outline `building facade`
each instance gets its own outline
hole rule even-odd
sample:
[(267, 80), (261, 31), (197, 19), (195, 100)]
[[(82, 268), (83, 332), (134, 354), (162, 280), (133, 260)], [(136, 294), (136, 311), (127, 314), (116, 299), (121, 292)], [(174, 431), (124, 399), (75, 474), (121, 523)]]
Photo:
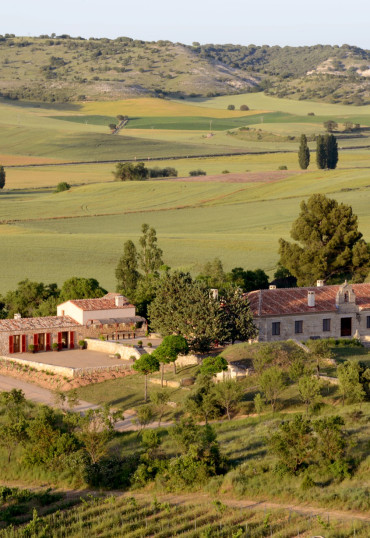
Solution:
[[(6, 356), (18, 353), (30, 352), (30, 347), (36, 352), (49, 351), (54, 347), (60, 350), (65, 349), (73, 349), (78, 346), (78, 342), (86, 337), (110, 339), (116, 340), (144, 336), (147, 330), (147, 324), (145, 318), (136, 315), (135, 306), (129, 303), (128, 299), (118, 294), (110, 293), (101, 298), (91, 299), (71, 300), (57, 306), (57, 316), (24, 318), (17, 314), (11, 319), (0, 320), (0, 355)], [(57, 346), (53, 346), (56, 342)]]
[(267, 342), (291, 339), (303, 340), (321, 338), (358, 338), (364, 342), (370, 342), (370, 284), (349, 284), (324, 286), (323, 281), (318, 281), (317, 287), (301, 288), (284, 288), (252, 291), (247, 295), (254, 318), (255, 323), (259, 331), (258, 340)]

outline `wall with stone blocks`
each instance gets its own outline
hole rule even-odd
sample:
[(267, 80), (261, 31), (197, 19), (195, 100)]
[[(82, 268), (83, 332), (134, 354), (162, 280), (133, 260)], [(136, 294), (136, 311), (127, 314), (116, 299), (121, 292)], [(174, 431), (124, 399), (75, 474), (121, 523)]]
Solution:
[(144, 351), (143, 349), (139, 349), (132, 347), (126, 346), (120, 343), (95, 339), (91, 339), (87, 338), (86, 341), (88, 350), (102, 352), (106, 354), (111, 354), (120, 353), (122, 360), (128, 360), (133, 357), (136, 359), (140, 358)]

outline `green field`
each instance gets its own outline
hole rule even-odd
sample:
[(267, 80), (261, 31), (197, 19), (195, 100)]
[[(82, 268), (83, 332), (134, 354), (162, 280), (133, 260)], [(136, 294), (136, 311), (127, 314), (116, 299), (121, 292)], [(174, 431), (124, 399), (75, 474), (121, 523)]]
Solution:
[[(309, 172), (270, 182), (244, 183), (157, 181), (119, 183), (115, 182), (75, 187), (69, 191), (56, 194), (48, 190), (5, 191), (0, 198), (0, 209), (2, 217), (2, 241), (0, 247), (0, 266), (2, 273), (1, 292), (5, 292), (26, 276), (33, 280), (61, 283), (70, 276), (96, 277), (106, 289), (115, 289), (114, 270), (126, 239), (138, 240), (142, 222), (148, 222), (156, 228), (165, 262), (174, 268), (181, 268), (198, 272), (205, 261), (219, 257), (227, 271), (236, 266), (254, 269), (260, 266), (272, 276), (278, 257), (277, 250), (279, 237), (288, 237), (292, 221), (297, 217), (301, 199), (315, 192), (323, 192), (352, 206), (359, 219), (359, 227), (366, 239), (370, 240), (370, 191), (369, 170), (365, 168)], [(7, 271), (10, 264), (13, 271)]]
[[(2, 240), (0, 247), (0, 265), (3, 277), (0, 286), (0, 292), (4, 293), (22, 279), (61, 283), (72, 275), (96, 277), (105, 288), (115, 289), (114, 270), (125, 240), (138, 238), (142, 223), (146, 221), (156, 228), (166, 263), (173, 267), (198, 272), (205, 261), (219, 257), (227, 270), (237, 266), (253, 269), (260, 267), (272, 276), (278, 258), (277, 249), (279, 237), (288, 237), (291, 224), (298, 214), (300, 200), (316, 192), (323, 192), (351, 205), (359, 217), (359, 226), (366, 240), (370, 240), (369, 192), (370, 178), (370, 159), (367, 151), (370, 108), (276, 99), (258, 93), (202, 100), (176, 101), (150, 98), (103, 102), (72, 103), (56, 105), (0, 101), (0, 161), (6, 165), (6, 186), (0, 197)], [(297, 161), (298, 136), (305, 130), (309, 135), (323, 131), (322, 121), (327, 118), (343, 121), (350, 119), (363, 125), (360, 137), (340, 134), (339, 145), (360, 149), (341, 151), (337, 171), (317, 171), (313, 153), (309, 172), (300, 173)], [(123, 184), (112, 182), (115, 163), (78, 164), (82, 161), (100, 161), (135, 158), (145, 160), (147, 166), (174, 166), (180, 177), (187, 177), (192, 169), (203, 169), (210, 175), (220, 175), (220, 180), (210, 182), (156, 181)], [(127, 114), (130, 119), (127, 126), (117, 135), (110, 134), (107, 125), (118, 114)], [(66, 193), (53, 194), (53, 187), (63, 180), (74, 186)], [(230, 182), (225, 172), (258, 174), (252, 177)], [(247, 104), (252, 109), (246, 112), (226, 110), (228, 103)], [(270, 178), (269, 172), (275, 170), (284, 165), (292, 175)], [(233, 157), (219, 154), (241, 152), (252, 153)], [(51, 165), (46, 163), (69, 162), (76, 164)], [(239, 130), (247, 124), (251, 130)], [(45, 166), (23, 166), (39, 163)], [(213, 136), (206, 137), (211, 127)], [(197, 155), (215, 155), (206, 158)]]
[[(111, 538), (122, 536), (129, 538), (149, 537), (158, 538), (168, 538), (181, 535), (185, 538), (215, 537), (232, 538), (246, 536), (253, 538), (268, 536), (275, 538), (289, 538), (297, 535), (304, 537), (318, 535), (326, 530), (331, 532), (324, 535), (333, 538), (337, 536), (344, 538), (355, 536), (359, 538), (366, 538), (369, 529), (366, 523), (349, 521), (331, 520), (330, 524), (320, 516), (314, 516), (293, 511), (273, 509), (263, 510), (253, 507), (231, 506), (219, 501), (202, 500), (198, 502), (188, 499), (150, 496), (150, 493), (137, 496), (95, 495), (83, 499), (79, 505), (60, 512), (57, 505), (49, 509), (50, 514), (37, 519), (35, 523), (16, 529), (0, 530), (0, 537), (5, 538), (21, 538), (32, 529), (37, 529), (35, 536), (52, 536), (56, 538), (78, 538), (85, 536)], [(14, 518), (15, 523), (19, 522)]]

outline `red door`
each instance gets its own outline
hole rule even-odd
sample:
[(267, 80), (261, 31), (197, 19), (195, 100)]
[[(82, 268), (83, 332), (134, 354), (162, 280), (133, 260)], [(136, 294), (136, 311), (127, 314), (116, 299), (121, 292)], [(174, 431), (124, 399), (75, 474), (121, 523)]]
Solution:
[(22, 335), (21, 340), (21, 351), (22, 353), (26, 352), (26, 335)]
[(50, 351), (51, 349), (51, 335), (50, 333), (46, 333), (46, 351)]
[(10, 336), (9, 337), (9, 354), (13, 354), (14, 352), (14, 339), (12, 335)]
[(38, 334), (34, 334), (33, 337), (33, 342), (35, 351), (39, 350), (38, 349)]
[(74, 347), (74, 332), (71, 331), (69, 336), (70, 344), (70, 349), (74, 349), (75, 345)]
[(62, 348), (62, 332), (58, 332), (58, 347), (60, 351)]

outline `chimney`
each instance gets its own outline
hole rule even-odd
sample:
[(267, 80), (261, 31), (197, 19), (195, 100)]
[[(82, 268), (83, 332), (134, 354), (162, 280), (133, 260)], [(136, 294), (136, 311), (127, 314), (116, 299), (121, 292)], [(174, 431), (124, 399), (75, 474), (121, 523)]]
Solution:
[(22, 318), (21, 314), (19, 313), (15, 313), (14, 315), (14, 319), (18, 320)]
[(215, 300), (219, 299), (218, 298), (218, 289), (210, 289), (210, 296)]
[(276, 289), (276, 285), (269, 285), (269, 289), (272, 290), (272, 289)]
[(308, 291), (307, 302), (308, 300), (308, 306), (311, 307), (315, 307), (315, 292), (313, 291)]
[(118, 307), (122, 307), (124, 304), (124, 297), (121, 295), (117, 295), (119, 296), (115, 296), (115, 305)]
[(324, 280), (317, 280), (317, 287), (323, 287), (324, 285)]

